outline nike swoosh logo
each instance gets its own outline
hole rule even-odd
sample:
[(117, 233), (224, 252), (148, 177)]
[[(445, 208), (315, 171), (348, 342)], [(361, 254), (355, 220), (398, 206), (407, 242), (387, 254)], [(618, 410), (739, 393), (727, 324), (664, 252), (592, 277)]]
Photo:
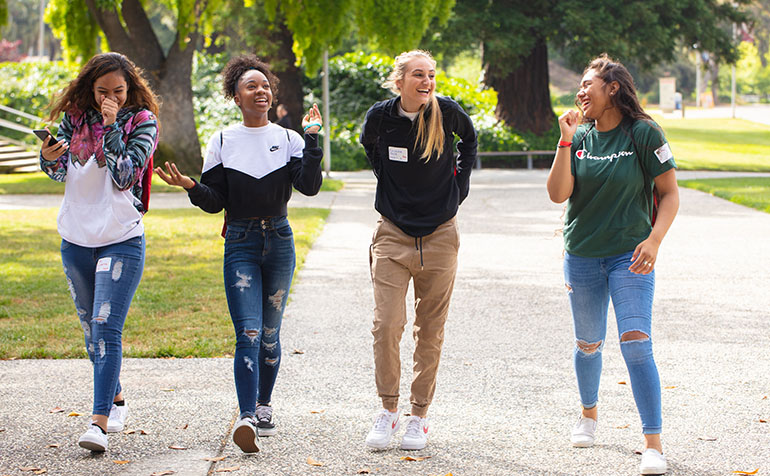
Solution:
[(396, 129), (397, 128), (393, 128), (391, 129), (386, 129), (386, 133), (391, 133), (395, 131)]

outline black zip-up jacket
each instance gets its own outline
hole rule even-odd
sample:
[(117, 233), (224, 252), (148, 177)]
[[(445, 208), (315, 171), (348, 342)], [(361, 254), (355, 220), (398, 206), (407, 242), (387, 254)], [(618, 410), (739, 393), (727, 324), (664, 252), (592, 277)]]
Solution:
[[(409, 235), (415, 237), (422, 237), (430, 234), (440, 225), (456, 215), (459, 205), (468, 196), (471, 170), (476, 158), (477, 143), (475, 130), (469, 117), (461, 107), (450, 98), (437, 96), (442, 115), (445, 138), (444, 147), (439, 157), (433, 156), (428, 160), (421, 159), (422, 149), (416, 146), (417, 118), (413, 124), (410, 119), (400, 115), (398, 109), (400, 97), (376, 103), (367, 112), (360, 139), (378, 182), (376, 190), (375, 209)], [(454, 152), (454, 134), (461, 140), (457, 143), (458, 156)]]

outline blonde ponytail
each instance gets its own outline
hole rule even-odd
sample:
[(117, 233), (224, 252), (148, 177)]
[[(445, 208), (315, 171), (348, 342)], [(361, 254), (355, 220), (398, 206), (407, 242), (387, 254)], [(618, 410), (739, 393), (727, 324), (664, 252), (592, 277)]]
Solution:
[[(443, 128), (443, 117), (434, 91), (431, 95), (429, 102), (420, 108), (417, 121), (417, 127), (416, 142), (418, 147), (422, 149), (421, 158), (427, 161), (435, 154), (440, 159), (444, 146), (445, 136)], [(426, 57), (435, 67), (436, 63), (429, 52), (421, 50), (414, 50), (400, 54), (395, 58), (394, 67), (387, 79), (382, 86), (397, 94), (401, 94), (395, 82), (403, 79), (406, 73), (406, 67), (410, 60), (418, 56)], [(427, 107), (428, 117), (427, 122), (424, 113)]]

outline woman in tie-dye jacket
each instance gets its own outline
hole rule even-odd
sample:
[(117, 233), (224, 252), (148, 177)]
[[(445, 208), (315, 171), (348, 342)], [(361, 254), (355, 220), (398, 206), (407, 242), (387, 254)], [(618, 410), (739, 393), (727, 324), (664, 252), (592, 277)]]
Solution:
[(61, 252), (65, 275), (85, 337), (87, 352), (93, 365), (94, 396), (92, 424), (77, 442), (81, 447), (94, 451), (105, 451), (108, 445), (107, 432), (120, 432), (128, 415), (119, 378), (122, 355), (122, 331), (129, 306), (140, 281), (144, 265), (145, 245), (142, 217), (147, 209), (152, 160), (158, 137), (157, 100), (138, 70), (129, 59), (117, 52), (95, 55), (53, 104), (49, 120), (53, 121), (64, 113), (55, 143), (42, 146), (40, 157), (41, 167), (52, 179), (65, 183), (65, 194), (57, 221), (59, 233), (62, 237)]

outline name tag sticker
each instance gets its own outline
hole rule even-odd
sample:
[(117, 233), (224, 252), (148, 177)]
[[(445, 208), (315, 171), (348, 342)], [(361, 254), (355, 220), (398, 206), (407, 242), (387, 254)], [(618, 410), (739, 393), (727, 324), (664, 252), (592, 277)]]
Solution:
[(402, 148), (389, 146), (388, 148), (389, 154), (389, 159), (393, 161), (404, 162), (408, 162), (408, 151), (406, 148)]
[(109, 271), (111, 266), (111, 257), (105, 257), (98, 260), (96, 268), (96, 272), (100, 272)]
[(666, 142), (659, 148), (654, 151), (655, 154), (660, 162), (660, 163), (664, 163), (672, 158), (673, 156), (672, 152), (668, 143)]

